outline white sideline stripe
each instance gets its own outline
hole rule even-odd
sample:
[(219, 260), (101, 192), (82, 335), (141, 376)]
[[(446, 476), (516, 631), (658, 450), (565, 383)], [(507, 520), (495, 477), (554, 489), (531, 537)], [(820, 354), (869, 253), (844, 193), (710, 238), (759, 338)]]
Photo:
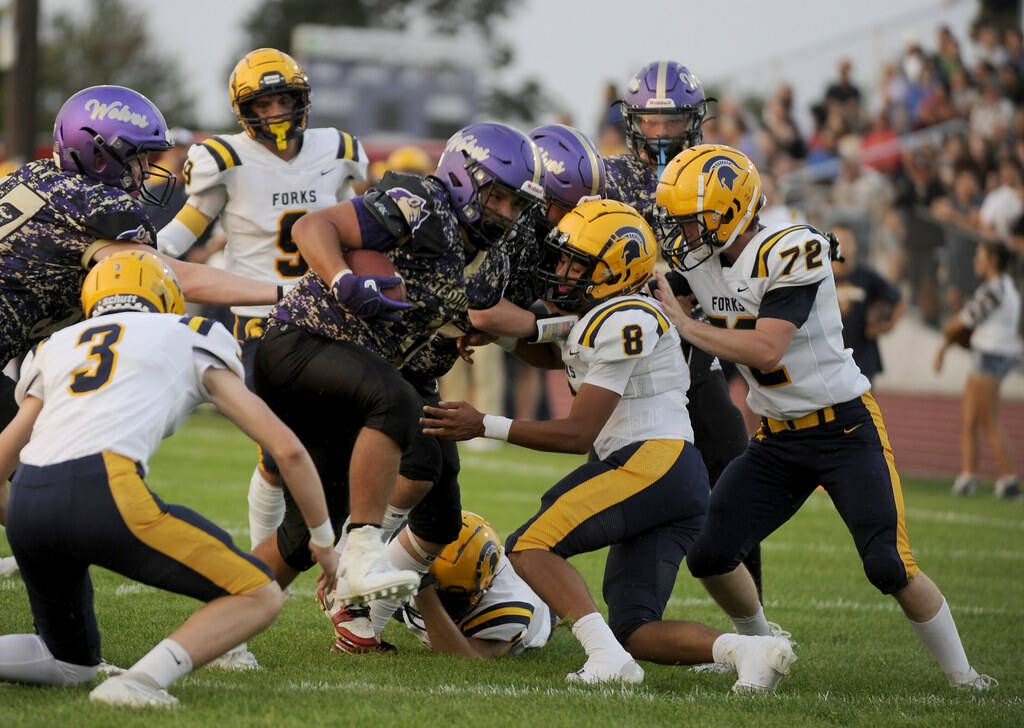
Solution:
[[(930, 560), (935, 560), (951, 558), (962, 558), (980, 561), (995, 560), (1024, 561), (1024, 552), (999, 549), (995, 550), (961, 549), (917, 548), (915, 545), (912, 549), (916, 557), (925, 557)], [(825, 554), (856, 554), (855, 549), (849, 543), (841, 545), (821, 543), (799, 544), (794, 542), (778, 541), (769, 536), (769, 540), (762, 543), (762, 549), (767, 551), (810, 552)]]
[[(879, 595), (879, 600), (866, 603), (844, 599), (823, 600), (815, 598), (805, 601), (797, 601), (785, 599), (767, 599), (764, 605), (769, 608), (781, 608), (793, 610), (816, 611), (888, 612), (902, 613), (897, 602), (893, 599)], [(1003, 607), (989, 607), (950, 603), (950, 610), (955, 614), (1004, 616), (1009, 617), (1024, 617), (1024, 611), (1007, 609)], [(670, 597), (668, 604), (672, 606), (687, 607), (716, 607), (715, 602), (709, 597)]]
[[(348, 695), (352, 692), (412, 695), (430, 695), (484, 697), (526, 697), (600, 694), (645, 703), (706, 704), (710, 701), (718, 701), (724, 704), (735, 704), (737, 699), (724, 686), (721, 693), (711, 692), (695, 686), (690, 693), (681, 694), (653, 692), (643, 687), (633, 686), (626, 687), (596, 686), (584, 688), (568, 685), (545, 687), (518, 687), (514, 685), (463, 685), (447, 684), (418, 688), (405, 685), (358, 681), (335, 683), (323, 681), (289, 681), (259, 686), (260, 691), (279, 693), (342, 692)], [(892, 705), (900, 707), (910, 704), (933, 706), (963, 707), (967, 704), (983, 706), (1009, 706), (1024, 705), (1024, 698), (1017, 696), (1005, 698), (954, 693), (957, 697), (931, 694), (925, 695), (872, 695), (861, 697), (837, 695), (828, 691), (816, 693), (818, 701), (853, 705)], [(253, 690), (250, 684), (207, 679), (190, 675), (182, 679), (179, 684), (228, 691)], [(802, 694), (786, 693), (783, 686), (783, 692), (750, 698), (777, 701), (801, 701), (806, 697)]]
[(487, 458), (476, 455), (460, 455), (460, 461), (462, 465), (471, 468), (482, 470), (514, 473), (518, 475), (534, 475), (555, 479), (551, 482), (557, 481), (569, 473), (571, 469), (550, 465), (540, 465), (530, 464), (491, 457)]

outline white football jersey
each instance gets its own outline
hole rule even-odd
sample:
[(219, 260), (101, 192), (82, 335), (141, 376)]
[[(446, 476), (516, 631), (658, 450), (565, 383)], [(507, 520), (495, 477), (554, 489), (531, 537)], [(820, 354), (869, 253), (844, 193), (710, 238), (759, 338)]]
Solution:
[[(510, 561), (502, 554), (499, 561), (493, 582), (481, 599), (457, 624), (465, 636), (488, 640), (513, 642), (509, 654), (519, 654), (527, 649), (543, 647), (550, 639), (553, 623), (551, 612), (548, 606), (515, 571)], [(406, 625), (424, 645), (430, 646), (429, 638), (421, 622), (422, 618), (416, 619), (406, 613)]]
[[(245, 133), (212, 138), (191, 147), (184, 174), (189, 203), (211, 218), (221, 215), (221, 224), (226, 234), (225, 267), (227, 271), (249, 278), (280, 284), (294, 284), (309, 269), (291, 238), (291, 227), (305, 213), (325, 208), (353, 197), (352, 183), (365, 181), (367, 174), (367, 155), (358, 139), (333, 127), (305, 130), (300, 153), (290, 161), (284, 161)], [(237, 315), (264, 317), (271, 311), (271, 305), (232, 307)]]
[(853, 361), (852, 350), (843, 348), (842, 325), (835, 284), (829, 257), (829, 242), (817, 231), (805, 225), (761, 230), (746, 246), (732, 266), (724, 267), (718, 254), (683, 274), (711, 323), (726, 328), (754, 329), (763, 298), (769, 291), (785, 287), (818, 284), (817, 294), (807, 320), (798, 329), (776, 368), (766, 372), (741, 365), (738, 369), (750, 387), (746, 403), (754, 413), (776, 419), (794, 419), (819, 409), (856, 398), (868, 391), (870, 384)]
[(201, 381), (207, 367), (226, 368), (243, 377), (238, 343), (227, 329), (215, 321), (197, 317), (136, 312), (102, 315), (59, 330), (27, 355), (15, 393), (19, 405), (27, 394), (43, 400), (43, 407), (34, 426), (31, 440), (21, 453), (21, 462), (38, 466), (49, 465), (110, 450), (140, 463), (144, 469), (163, 438), (173, 434), (196, 405), (210, 398)]
[(693, 432), (686, 407), (690, 373), (683, 357), (678, 333), (654, 299), (640, 294), (611, 299), (596, 306), (577, 321), (560, 345), (570, 387), (574, 395), (585, 382), (618, 393), (621, 399), (593, 444), (599, 457), (603, 459), (613, 452), (633, 442), (655, 439), (682, 439), (693, 442)]

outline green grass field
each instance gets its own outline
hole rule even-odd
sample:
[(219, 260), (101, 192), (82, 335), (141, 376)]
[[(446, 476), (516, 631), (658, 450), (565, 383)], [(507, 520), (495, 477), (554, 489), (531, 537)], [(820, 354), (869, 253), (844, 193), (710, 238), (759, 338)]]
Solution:
[[(584, 653), (568, 629), (558, 628), (546, 649), (486, 663), (432, 655), (394, 621), (384, 636), (399, 646), (399, 655), (354, 657), (329, 653), (333, 631), (314, 603), (312, 571), (300, 577), (276, 624), (249, 643), (264, 669), (246, 674), (200, 669), (170, 688), (183, 705), (174, 712), (124, 710), (91, 705), (85, 689), (44, 689), (0, 683), (0, 726), (189, 726), (395, 725), (580, 726), (662, 725), (739, 726), (1015, 726), (1024, 725), (1024, 507), (993, 500), (990, 488), (972, 499), (953, 499), (946, 482), (910, 480), (903, 483), (912, 544), (919, 563), (945, 592), (974, 666), (1000, 679), (999, 687), (983, 696), (952, 691), (892, 600), (879, 595), (864, 578), (852, 541), (825, 495), (819, 493), (764, 545), (766, 612), (794, 634), (799, 659), (775, 695), (737, 696), (729, 693), (733, 676), (695, 674), (684, 668), (646, 664), (643, 685), (624, 689), (569, 687), (563, 676), (583, 664)], [(167, 502), (187, 504), (228, 529), (239, 543), (247, 544), (246, 492), (255, 448), (218, 415), (207, 411), (195, 415), (155, 456), (148, 482)], [(535, 511), (540, 493), (580, 460), (573, 456), (546, 455), (507, 446), (495, 453), (463, 453), (463, 505), (488, 517), (504, 537)], [(190, 600), (160, 592), (94, 567), (96, 602), (106, 660), (127, 667), (178, 625), (197, 605)], [(726, 631), (730, 624), (683, 566), (666, 617), (697, 620)], [(0, 634), (32, 631), (31, 613), (20, 577), (0, 580)], [(574, 561), (599, 597), (603, 554), (591, 554)], [(0, 536), (0, 556), (11, 549)]]

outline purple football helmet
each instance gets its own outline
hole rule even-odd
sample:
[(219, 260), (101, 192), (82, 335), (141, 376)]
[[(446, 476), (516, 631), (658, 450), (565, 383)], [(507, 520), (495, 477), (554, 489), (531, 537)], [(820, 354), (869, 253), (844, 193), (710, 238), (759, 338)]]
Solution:
[[(551, 124), (535, 128), (529, 135), (540, 151), (545, 168), (545, 185), (549, 212), (554, 206), (556, 215), (559, 209), (564, 214), (583, 202), (604, 197), (606, 185), (606, 175), (604, 162), (592, 141), (574, 127), (558, 124)], [(552, 220), (548, 220), (556, 225), (558, 220)]]
[[(94, 180), (139, 196), (148, 203), (163, 206), (169, 200), (174, 188), (175, 176), (170, 171), (156, 165), (148, 165), (148, 152), (166, 150), (173, 147), (164, 118), (155, 105), (144, 96), (126, 87), (105, 85), (89, 87), (71, 96), (60, 109), (54, 124), (54, 161), (61, 169), (82, 174)], [(148, 177), (162, 178), (167, 182), (157, 194), (145, 184)]]
[[(439, 161), (435, 174), (449, 191), (457, 216), (469, 232), (474, 246), (488, 248), (504, 236), (519, 228), (526, 229), (535, 211), (544, 201), (545, 173), (539, 150), (527, 136), (512, 127), (500, 123), (484, 122), (470, 125), (456, 132), (448, 141)], [(489, 202), (498, 187), (512, 196), (513, 218), (492, 209)]]
[(631, 150), (638, 155), (645, 155), (650, 162), (658, 166), (659, 175), (669, 161), (681, 151), (702, 142), (702, 126), (707, 110), (707, 99), (698, 78), (685, 67), (672, 61), (658, 61), (645, 66), (627, 83), (625, 99), (619, 101), (625, 122), (627, 142)]

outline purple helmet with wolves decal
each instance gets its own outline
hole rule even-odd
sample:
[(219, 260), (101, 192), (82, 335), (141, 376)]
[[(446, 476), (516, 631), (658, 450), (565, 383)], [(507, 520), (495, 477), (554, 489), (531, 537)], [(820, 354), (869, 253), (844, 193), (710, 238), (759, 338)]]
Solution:
[[(156, 165), (150, 166), (146, 158), (149, 152), (166, 150), (173, 147), (164, 118), (156, 106), (140, 93), (122, 86), (105, 85), (89, 87), (71, 96), (60, 109), (54, 124), (54, 161), (61, 169), (82, 174), (101, 183), (133, 193), (138, 192), (143, 199), (154, 204), (165, 204), (173, 189), (174, 174)], [(145, 185), (145, 179), (151, 176), (168, 179), (170, 183), (163, 186), (159, 197)]]
[(566, 207), (566, 212), (582, 202), (605, 196), (606, 175), (604, 162), (592, 141), (574, 127), (558, 124), (551, 124), (535, 128), (529, 135), (539, 149), (545, 169), (545, 187), (549, 203), (556, 202)]
[[(544, 201), (544, 168), (539, 151), (532, 141), (520, 131), (500, 123), (485, 122), (470, 125), (456, 132), (447, 142), (434, 175), (447, 187), (458, 218), (470, 232), (473, 243), (479, 247), (488, 247), (513, 230), (528, 223), (533, 213)], [(512, 195), (514, 217), (496, 213), (488, 207), (496, 187)]]
[(684, 149), (702, 143), (701, 129), (707, 110), (707, 102), (702, 85), (694, 74), (685, 67), (672, 61), (656, 61), (643, 68), (627, 82), (625, 99), (619, 101), (625, 122), (627, 142), (634, 154), (643, 154), (661, 169), (677, 154)]

